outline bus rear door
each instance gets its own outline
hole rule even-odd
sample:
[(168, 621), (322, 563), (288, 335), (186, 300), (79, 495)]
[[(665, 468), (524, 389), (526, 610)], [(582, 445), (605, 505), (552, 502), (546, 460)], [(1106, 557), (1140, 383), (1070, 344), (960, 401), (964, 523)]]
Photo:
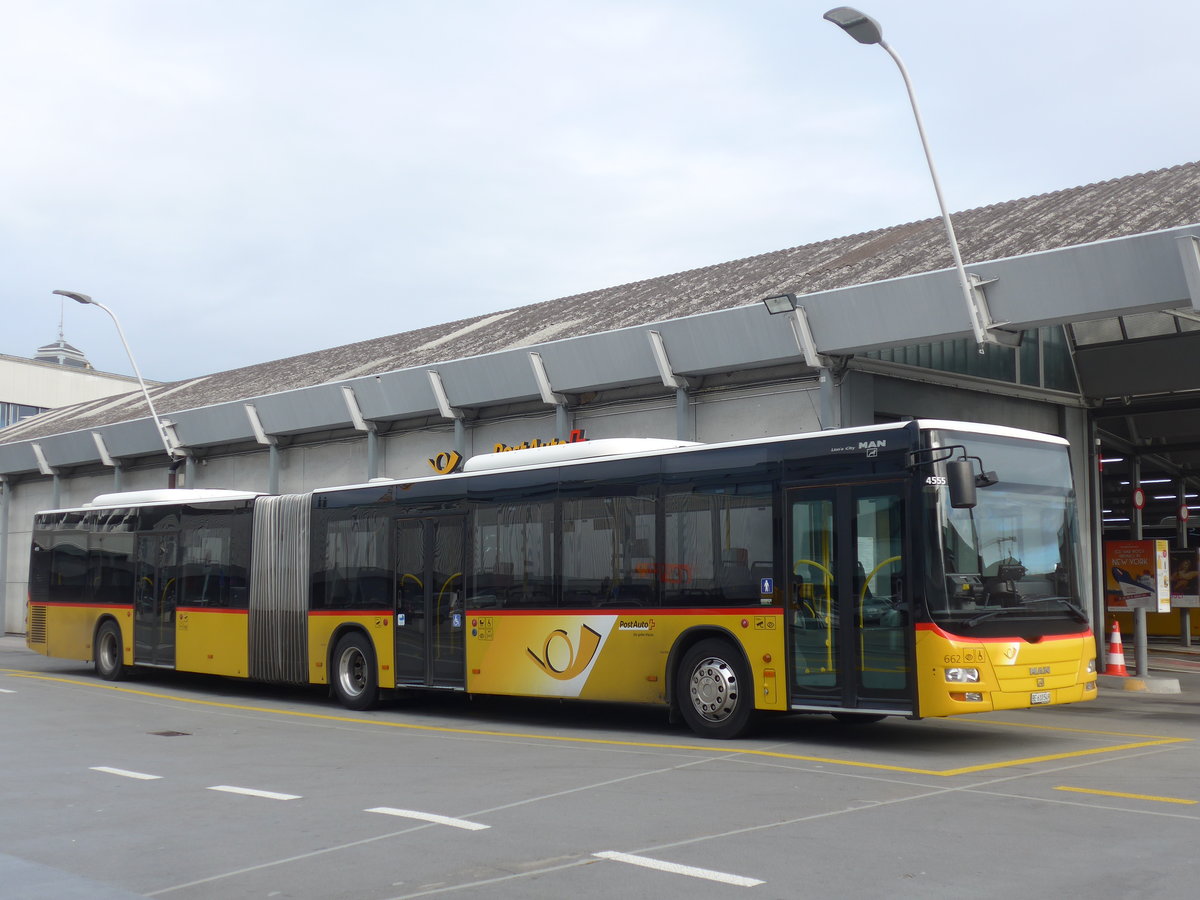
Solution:
[(136, 582), (134, 588), (134, 661), (139, 664), (174, 668), (176, 644), (176, 609), (178, 589), (177, 572), (178, 533), (173, 533), (139, 534), (137, 542)]
[(830, 708), (912, 712), (911, 623), (905, 579), (902, 482), (885, 482), (792, 489), (787, 492), (788, 524), (788, 563), (787, 612), (790, 644), (791, 700), (793, 708)]

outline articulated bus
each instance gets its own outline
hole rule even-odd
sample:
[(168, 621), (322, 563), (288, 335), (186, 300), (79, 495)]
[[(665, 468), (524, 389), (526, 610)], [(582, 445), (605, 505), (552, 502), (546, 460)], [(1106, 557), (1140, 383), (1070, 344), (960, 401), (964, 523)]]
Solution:
[(929, 420), (708, 445), (650, 439), (605, 439), (475, 456), (457, 473), (279, 495), (207, 490), (169, 490), (103, 495), (87, 506), (37, 514), (31, 556), (27, 644), (50, 656), (92, 661), (100, 678), (119, 679), (135, 667), (163, 668), (280, 683), (325, 685), (346, 708), (367, 710), (392, 691), (432, 689), (484, 694), (661, 704), (703, 737), (734, 738), (760, 712), (826, 713), (854, 723), (901, 715), (913, 719), (1089, 700), (1096, 696), (1096, 651), (1077, 563), (1075, 509), (1065, 440), (1008, 428)]

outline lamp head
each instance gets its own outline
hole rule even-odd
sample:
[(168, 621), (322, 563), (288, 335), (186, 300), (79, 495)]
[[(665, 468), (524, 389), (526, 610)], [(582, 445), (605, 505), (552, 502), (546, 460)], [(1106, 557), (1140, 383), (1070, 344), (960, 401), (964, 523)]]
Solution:
[(796, 295), (791, 293), (780, 295), (764, 298), (762, 301), (771, 315), (791, 312), (797, 308)]
[(94, 304), (92, 298), (88, 295), (73, 291), (55, 290), (51, 293), (70, 298), (81, 304)]
[(858, 42), (866, 44), (877, 44), (882, 42), (882, 29), (875, 20), (858, 10), (851, 7), (842, 6), (832, 9), (825, 13), (823, 18), (839, 26)]

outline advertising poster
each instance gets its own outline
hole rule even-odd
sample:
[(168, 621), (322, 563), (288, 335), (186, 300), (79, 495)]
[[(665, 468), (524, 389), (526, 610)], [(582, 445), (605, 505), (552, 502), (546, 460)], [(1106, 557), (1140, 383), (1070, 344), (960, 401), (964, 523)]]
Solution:
[(1172, 550), (1169, 555), (1170, 565), (1170, 594), (1173, 602), (1184, 601), (1184, 605), (1195, 606), (1200, 603), (1200, 555), (1200, 551), (1192, 550)]
[(1160, 540), (1105, 541), (1106, 602), (1109, 607), (1144, 608), (1153, 612), (1170, 612), (1171, 587), (1168, 542)]

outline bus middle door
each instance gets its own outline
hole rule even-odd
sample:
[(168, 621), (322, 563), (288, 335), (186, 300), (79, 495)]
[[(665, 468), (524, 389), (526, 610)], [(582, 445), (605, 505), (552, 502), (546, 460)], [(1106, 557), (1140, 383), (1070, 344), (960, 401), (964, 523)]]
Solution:
[(465, 518), (458, 515), (397, 519), (395, 534), (396, 609), (395, 613), (396, 685), (456, 687), (465, 685), (464, 598), (464, 548)]
[(788, 490), (788, 560), (787, 617), (791, 650), (791, 699), (796, 707), (912, 711), (911, 624), (905, 582), (902, 483), (885, 482)]

